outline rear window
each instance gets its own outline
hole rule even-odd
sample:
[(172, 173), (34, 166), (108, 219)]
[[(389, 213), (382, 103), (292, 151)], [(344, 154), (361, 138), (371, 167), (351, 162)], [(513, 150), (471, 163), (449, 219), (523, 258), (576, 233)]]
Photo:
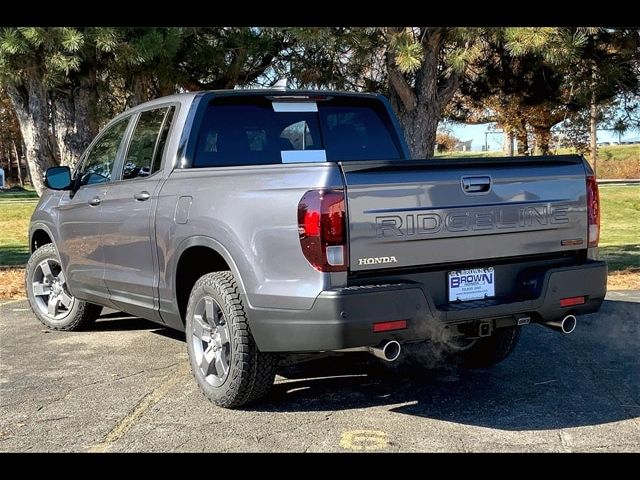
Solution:
[(306, 103), (300, 108), (275, 99), (275, 104), (286, 105), (282, 108), (274, 107), (271, 100), (263, 97), (228, 97), (215, 100), (207, 107), (200, 129), (193, 163), (193, 167), (229, 166), (331, 161), (376, 160), (396, 160), (402, 158), (395, 137), (394, 130), (384, 106), (377, 100), (347, 97)]

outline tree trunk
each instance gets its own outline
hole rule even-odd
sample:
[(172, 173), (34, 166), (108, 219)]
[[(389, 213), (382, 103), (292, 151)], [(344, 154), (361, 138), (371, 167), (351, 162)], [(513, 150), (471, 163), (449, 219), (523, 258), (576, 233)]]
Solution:
[[(25, 161), (26, 170), (27, 172), (27, 176), (29, 183), (33, 188), (34, 186), (33, 179), (32, 177), (31, 170), (27, 161)], [(24, 140), (22, 140), (21, 145), (21, 158), (24, 158), (26, 150)]]
[(549, 155), (550, 151), (551, 129), (550, 127), (542, 126), (534, 126), (535, 146), (535, 155)]
[(41, 81), (42, 76), (35, 70), (32, 77), (25, 79), (20, 85), (7, 85), (7, 91), (17, 116), (26, 149), (26, 157), (32, 176), (32, 183), (39, 196), (44, 189), (43, 176), (45, 169), (58, 164), (55, 153), (55, 147), (49, 132), (49, 109), (47, 92)]
[(51, 93), (53, 107), (54, 119), (53, 127), (61, 165), (74, 167), (84, 151), (98, 132), (97, 116), (95, 109), (98, 102), (96, 84), (96, 73), (94, 68), (89, 67), (77, 73), (77, 77), (71, 81), (71, 85), (77, 85), (73, 88), (58, 89)]
[(176, 93), (176, 84), (170, 81), (166, 81), (159, 78), (157, 88), (158, 96), (163, 97), (161, 96), (166, 96), (171, 95)]
[(424, 158), (433, 157), (435, 148), (437, 128), (440, 118), (439, 112), (434, 112), (429, 108), (423, 105), (409, 112), (400, 112), (399, 116), (399, 120), (404, 132), (405, 138), (412, 158)]
[(7, 180), (8, 180), (12, 179), (12, 163), (10, 153), (6, 147), (7, 146), (5, 146), (2, 153), (3, 153), (7, 161)]
[(513, 146), (514, 136), (512, 132), (503, 129), (504, 134), (503, 135), (503, 152), (505, 156), (514, 156), (514, 151)]
[(126, 104), (130, 108), (150, 100), (150, 96), (153, 85), (153, 80), (150, 73), (142, 71), (143, 72), (132, 72), (127, 79), (126, 84), (126, 89), (132, 93), (128, 96)]
[[(429, 27), (424, 30), (422, 35), (423, 55), (421, 65), (415, 75), (415, 80), (411, 83), (405, 75), (398, 70), (393, 53), (387, 50), (386, 59), (391, 104), (398, 115), (412, 158), (424, 158), (434, 156), (437, 128), (443, 111), (453, 97), (461, 82), (463, 76), (459, 73), (452, 73), (447, 76), (443, 73), (442, 65), (440, 61), (445, 32), (442, 28)], [(391, 42), (392, 35), (401, 29), (390, 28), (385, 30), (387, 41)]]
[(590, 109), (590, 153), (591, 163), (595, 173), (597, 176), (597, 130), (598, 110), (597, 108), (595, 90), (592, 94)]
[(528, 133), (523, 121), (523, 124), (518, 126), (515, 131), (515, 135), (517, 143), (517, 156), (524, 156), (529, 154)]
[(13, 153), (16, 159), (17, 164), (18, 178), (21, 187), (24, 187), (24, 182), (23, 182), (21, 166), (20, 157), (18, 154), (18, 151), (16, 146), (15, 141), (12, 141), (12, 147)]

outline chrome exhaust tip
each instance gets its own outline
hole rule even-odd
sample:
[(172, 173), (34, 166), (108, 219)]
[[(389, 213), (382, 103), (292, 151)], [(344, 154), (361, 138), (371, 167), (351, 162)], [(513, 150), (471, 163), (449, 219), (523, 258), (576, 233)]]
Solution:
[(577, 318), (573, 315), (569, 314), (560, 320), (556, 321), (552, 321), (544, 323), (544, 325), (557, 331), (559, 331), (565, 334), (569, 334), (573, 332), (577, 325)]
[(368, 347), (369, 352), (378, 358), (390, 362), (397, 360), (400, 355), (401, 351), (401, 345), (396, 341), (388, 341), (382, 343), (380, 347)]

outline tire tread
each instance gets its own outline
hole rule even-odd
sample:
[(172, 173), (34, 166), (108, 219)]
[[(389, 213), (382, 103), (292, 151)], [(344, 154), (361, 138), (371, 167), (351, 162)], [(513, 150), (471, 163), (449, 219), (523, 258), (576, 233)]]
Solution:
[(221, 271), (207, 274), (201, 277), (195, 284), (192, 290), (187, 309), (187, 315), (190, 319), (197, 300), (196, 292), (207, 287), (213, 289), (224, 302), (221, 306), (225, 312), (227, 322), (231, 322), (230, 331), (233, 336), (232, 347), (232, 361), (234, 368), (229, 372), (230, 376), (224, 384), (224, 393), (220, 396), (212, 396), (202, 384), (194, 367), (192, 372), (202, 393), (216, 405), (228, 408), (239, 407), (255, 401), (265, 396), (272, 387), (279, 358), (274, 354), (259, 352), (249, 326), (247, 316), (236, 280), (230, 271)]

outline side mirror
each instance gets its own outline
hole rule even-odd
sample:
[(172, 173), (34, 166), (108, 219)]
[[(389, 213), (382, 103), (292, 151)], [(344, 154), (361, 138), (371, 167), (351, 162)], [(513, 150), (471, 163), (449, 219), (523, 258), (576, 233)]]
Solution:
[(45, 173), (45, 183), (48, 188), (55, 190), (65, 190), (70, 188), (72, 183), (71, 172), (69, 167), (65, 166), (49, 167)]

